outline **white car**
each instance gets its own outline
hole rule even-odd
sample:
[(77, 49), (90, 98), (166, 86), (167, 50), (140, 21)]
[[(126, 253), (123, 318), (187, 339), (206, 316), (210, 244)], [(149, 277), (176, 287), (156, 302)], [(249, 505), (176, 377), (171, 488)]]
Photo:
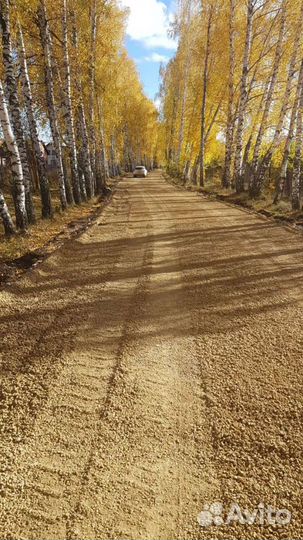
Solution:
[(148, 171), (147, 173), (147, 169), (143, 166), (136, 166), (133, 173), (133, 177), (137, 178), (140, 177), (147, 177)]

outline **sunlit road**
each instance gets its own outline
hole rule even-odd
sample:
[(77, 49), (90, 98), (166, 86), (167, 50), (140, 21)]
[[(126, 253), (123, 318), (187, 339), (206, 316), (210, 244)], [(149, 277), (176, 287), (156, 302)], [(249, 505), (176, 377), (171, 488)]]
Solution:
[[(2, 349), (1, 386), (1, 539), (74, 540), (130, 539), (135, 540), (257, 539), (300, 538), (302, 533), (302, 361), (303, 237), (255, 215), (168, 185), (158, 172), (145, 179), (122, 180), (111, 205), (107, 207), (97, 223), (80, 238), (70, 242), (11, 287), (0, 292)], [(260, 514), (253, 525), (234, 523), (222, 524), (232, 503), (252, 512), (262, 503), (292, 513), (290, 525), (260, 524)], [(217, 525), (201, 526), (196, 519), (205, 505), (221, 502), (224, 510)]]

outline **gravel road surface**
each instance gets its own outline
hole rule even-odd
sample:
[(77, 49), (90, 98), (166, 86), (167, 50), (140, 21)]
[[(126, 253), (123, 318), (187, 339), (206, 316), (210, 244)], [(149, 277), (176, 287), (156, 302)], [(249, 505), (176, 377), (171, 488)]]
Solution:
[[(95, 224), (79, 238), (67, 243), (36, 268), (0, 293), (1, 383), (0, 540), (94, 540), (299, 539), (303, 538), (302, 517), (302, 467), (303, 237), (256, 215), (171, 186), (157, 172), (144, 179), (123, 179), (112, 201)], [(237, 503), (240, 513), (259, 511), (254, 524), (225, 521), (229, 511)], [(290, 524), (282, 524), (290, 515), (281, 512), (275, 524), (259, 504), (292, 513)]]

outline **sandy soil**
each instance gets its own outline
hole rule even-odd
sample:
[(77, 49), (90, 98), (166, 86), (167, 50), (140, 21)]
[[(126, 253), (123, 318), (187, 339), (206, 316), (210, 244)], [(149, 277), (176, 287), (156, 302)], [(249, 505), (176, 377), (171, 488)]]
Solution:
[[(122, 180), (113, 201), (95, 225), (79, 238), (66, 244), (38, 267), (0, 294), (2, 350), (1, 369), (1, 458), (0, 467), (1, 539), (74, 540), (131, 539), (135, 540), (212, 539), (302, 539), (302, 363), (303, 237), (250, 213), (175, 188), (165, 183), (158, 172), (144, 180)], [(207, 503), (222, 502), (225, 513), (233, 502), (252, 511), (261, 503), (290, 511), (293, 518), (288, 526), (233, 524), (201, 527), (196, 518)]]

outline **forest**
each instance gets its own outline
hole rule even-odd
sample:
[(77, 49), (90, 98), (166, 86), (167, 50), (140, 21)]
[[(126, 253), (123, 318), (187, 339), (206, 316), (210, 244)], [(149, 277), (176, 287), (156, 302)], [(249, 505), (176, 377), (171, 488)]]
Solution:
[(271, 204), (297, 212), (301, 209), (302, 183), (301, 179), (303, 136), (303, 63), (302, 44), (303, 2), (299, 0), (202, 0), (180, 0), (179, 11), (172, 29), (179, 42), (177, 53), (167, 66), (161, 69), (162, 81), (160, 93), (162, 101), (162, 139), (169, 174), (183, 181), (201, 188), (212, 182), (217, 191), (221, 190), (254, 200), (264, 198)]
[(156, 154), (158, 114), (153, 102), (145, 96), (133, 61), (129, 57), (124, 45), (127, 10), (122, 8), (116, 0), (0, 0), (0, 54), (2, 58), (0, 65), (0, 117), (2, 132), (0, 143), (0, 211), (5, 235), (9, 237), (17, 232), (24, 233), (41, 217), (46, 220), (52, 218), (56, 210), (62, 211), (106, 193), (108, 177), (118, 177), (122, 171), (130, 171), (138, 161), (151, 169)]
[(2, 132), (0, 142), (0, 211), (5, 235), (10, 238), (17, 232), (27, 232), (39, 218), (50, 219), (55, 213), (91, 200), (107, 192), (107, 179), (118, 177), (132, 170), (138, 162), (151, 169), (159, 162), (165, 166), (169, 175), (189, 185), (236, 195), (251, 200), (265, 199), (268, 205), (297, 213), (301, 210), (302, 184), (301, 175), (303, 139), (303, 55), (302, 44), (303, 0), (179, 0), (170, 32), (179, 45), (171, 61), (160, 66), (159, 110), (144, 92), (135, 63), (128, 55), (125, 45), (126, 24), (128, 12), (117, 0), (55, 0), (0, 0), (1, 65), (0, 70), (0, 116)]

